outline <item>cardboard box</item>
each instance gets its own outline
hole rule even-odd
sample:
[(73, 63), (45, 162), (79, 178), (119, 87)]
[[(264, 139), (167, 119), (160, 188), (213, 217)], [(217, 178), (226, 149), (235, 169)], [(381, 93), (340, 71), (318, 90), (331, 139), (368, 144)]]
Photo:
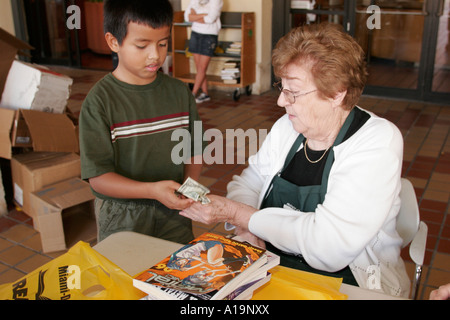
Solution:
[(0, 98), (1, 98), (6, 81), (12, 62), (14, 61), (17, 55), (22, 55), (29, 56), (26, 51), (34, 48), (27, 43), (18, 39), (9, 33), (4, 30), (5, 29), (0, 28)]
[(23, 211), (34, 219), (35, 215), (30, 202), (30, 197), (31, 193), (39, 190), (47, 186), (71, 178), (81, 176), (81, 167), (79, 155), (72, 153), (60, 153), (32, 152), (23, 154), (15, 155), (11, 160), (11, 170), (15, 202), (22, 207)]
[(31, 202), (33, 207), (36, 211), (36, 216), (33, 220), (35, 225), (39, 226), (43, 252), (50, 252), (64, 250), (81, 240), (87, 242), (95, 240), (97, 235), (97, 231), (93, 205), (94, 196), (88, 183), (77, 178), (74, 178), (52, 185), (31, 194)]
[(8, 159), (12, 159), (12, 147), (19, 147), (32, 148), (36, 152), (70, 152), (79, 153), (79, 144), (77, 127), (69, 117), (65, 114), (54, 114), (32, 110), (13, 110), (0, 108), (0, 157)]
[(73, 79), (65, 75), (53, 72), (44, 67), (15, 60), (12, 64), (7, 77), (0, 103), (0, 107), (5, 108), (18, 110), (19, 109), (29, 109), (53, 113), (62, 114), (65, 110), (69, 96)]
[(14, 118), (15, 118), (16, 111), (12, 110), (4, 109), (0, 109), (0, 157), (8, 159), (11, 159), (12, 155), (12, 147), (11, 136)]

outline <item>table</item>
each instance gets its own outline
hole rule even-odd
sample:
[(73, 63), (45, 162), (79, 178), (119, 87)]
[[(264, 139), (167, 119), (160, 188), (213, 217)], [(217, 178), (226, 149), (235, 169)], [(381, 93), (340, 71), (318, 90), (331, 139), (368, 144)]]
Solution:
[[(161, 239), (137, 233), (125, 231), (113, 234), (97, 244), (93, 248), (118, 266), (132, 276), (136, 275), (151, 266), (159, 262), (170, 254), (183, 246), (182, 244), (176, 243)], [(340, 291), (348, 296), (348, 300), (404, 300), (404, 298), (400, 298), (358, 287), (342, 283)]]

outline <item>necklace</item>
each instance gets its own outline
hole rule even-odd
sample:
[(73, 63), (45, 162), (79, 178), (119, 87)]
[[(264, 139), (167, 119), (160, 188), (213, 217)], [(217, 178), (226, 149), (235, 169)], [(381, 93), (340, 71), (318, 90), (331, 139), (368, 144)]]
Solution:
[(320, 162), (324, 157), (327, 152), (330, 148), (331, 146), (326, 149), (320, 158), (314, 161), (310, 160), (307, 154), (306, 148), (307, 150), (307, 145), (308, 139), (306, 139), (304, 149), (304, 153), (306, 158), (310, 163), (314, 164)]

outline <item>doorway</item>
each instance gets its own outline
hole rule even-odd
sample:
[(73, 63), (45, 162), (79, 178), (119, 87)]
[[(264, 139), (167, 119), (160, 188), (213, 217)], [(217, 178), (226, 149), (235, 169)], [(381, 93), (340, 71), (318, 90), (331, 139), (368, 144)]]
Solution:
[[(102, 7), (102, 3), (82, 0), (13, 0), (12, 4), (16, 33), (24, 40), (30, 43), (35, 49), (31, 51), (31, 62), (39, 64), (52, 65), (60, 65), (80, 68), (104, 70), (112, 70), (114, 64), (113, 57), (103, 37), (102, 13), (99, 14), (97, 7)], [(79, 28), (68, 28), (67, 22), (71, 14), (70, 6), (76, 6), (79, 10), (80, 24)]]
[[(290, 7), (285, 12), (285, 20), (290, 22), (289, 27), (284, 28), (285, 33), (291, 28), (306, 23), (318, 23), (324, 21), (341, 24), (347, 32), (353, 36), (366, 52), (369, 75), (365, 93), (382, 96), (437, 102), (448, 104), (450, 100), (450, 71), (449, 16), (450, 0), (334, 0), (309, 0), (304, 1), (286, 1), (285, 5)], [(278, 39), (281, 34), (273, 34)]]
[[(369, 72), (368, 84), (366, 92), (404, 98), (449, 103), (450, 99), (450, 54), (448, 22), (449, 18), (448, 14), (449, 0), (425, 1), (421, 0), (411, 1), (390, 1), (384, 0), (370, 1), (356, 0), (355, 16), (356, 26), (354, 36), (366, 52)], [(379, 28), (369, 28), (366, 21), (377, 12), (373, 11), (369, 12), (367, 4), (376, 6), (379, 10)]]

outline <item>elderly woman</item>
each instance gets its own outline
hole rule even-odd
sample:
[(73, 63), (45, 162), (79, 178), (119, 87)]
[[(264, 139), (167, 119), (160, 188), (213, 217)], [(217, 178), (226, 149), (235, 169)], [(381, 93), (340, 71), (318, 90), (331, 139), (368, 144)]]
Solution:
[(195, 204), (179, 214), (204, 223), (223, 221), (235, 226), (237, 234), (256, 244), (266, 243), (268, 249), (281, 256), (281, 265), (343, 278), (344, 282), (382, 291), (391, 295), (408, 296), (409, 282), (400, 253), (402, 241), (396, 231), (396, 217), (399, 212), (403, 145), (401, 133), (392, 123), (356, 106), (366, 80), (364, 53), (354, 39), (332, 24), (320, 24), (295, 28), (281, 39), (274, 50), (272, 60), (275, 74), (282, 80), (275, 84), (281, 92), (277, 102), (287, 112), (274, 125), (257, 154), (249, 158), (249, 166), (229, 183), (227, 198), (212, 195), (210, 205)]

